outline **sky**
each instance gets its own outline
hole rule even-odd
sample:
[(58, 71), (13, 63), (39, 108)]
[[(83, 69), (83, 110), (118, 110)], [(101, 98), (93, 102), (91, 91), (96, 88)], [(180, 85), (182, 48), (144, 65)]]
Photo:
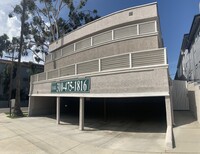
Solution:
[[(189, 33), (190, 29), (194, 16), (199, 13), (199, 4), (200, 0), (88, 0), (88, 2), (84, 8), (92, 10), (94, 9), (98, 10), (98, 15), (103, 16), (124, 9), (135, 6), (153, 2), (158, 2), (158, 9), (160, 18), (161, 28), (164, 45), (167, 49), (170, 74), (171, 77), (173, 78), (176, 72), (177, 63), (180, 51), (180, 48), (182, 43), (182, 39), (184, 34)], [(20, 29), (20, 21), (16, 18), (9, 19), (7, 16), (12, 9), (14, 5), (20, 2), (20, 0), (0, 0), (0, 35), (6, 33), (10, 37), (14, 36), (19, 35)], [(29, 61), (33, 60), (32, 56), (27, 57), (23, 57), (23, 61)]]

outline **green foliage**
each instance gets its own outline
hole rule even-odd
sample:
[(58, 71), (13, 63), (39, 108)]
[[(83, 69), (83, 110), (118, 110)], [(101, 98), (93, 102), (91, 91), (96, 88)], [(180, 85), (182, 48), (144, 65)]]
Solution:
[(0, 57), (4, 56), (3, 55), (3, 51), (6, 52), (10, 49), (9, 48), (11, 41), (10, 43), (8, 36), (6, 34), (2, 34), (4, 35), (0, 36)]
[[(10, 76), (11, 64), (6, 64), (3, 70), (1, 75), (2, 77), (3, 91), (4, 94), (7, 94), (9, 90), (10, 82)], [(15, 79), (16, 77), (16, 73), (17, 69), (16, 65), (14, 65), (13, 68), (12, 78)]]
[[(35, 56), (36, 54), (35, 60), (39, 62), (39, 61), (43, 60), (38, 55), (39, 53), (48, 54), (48, 49), (49, 43), (53, 42), (61, 37), (65, 34), (83, 25), (100, 17), (97, 14), (97, 10), (89, 11), (91, 10), (83, 10), (83, 9), (87, 2), (87, 0), (78, 0), (80, 1), (74, 0), (26, 0), (27, 3), (26, 8), (26, 20), (24, 26), (24, 41), (25, 39), (24, 49), (28, 49), (32, 51)], [(17, 16), (21, 17), (22, 11), (22, 2), (20, 5), (16, 5), (13, 10), (9, 15), (9, 17)], [(63, 13), (66, 12), (66, 15)]]

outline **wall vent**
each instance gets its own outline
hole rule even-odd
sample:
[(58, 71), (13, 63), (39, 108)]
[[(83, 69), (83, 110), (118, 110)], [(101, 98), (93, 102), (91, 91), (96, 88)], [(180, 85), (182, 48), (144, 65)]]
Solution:
[(129, 16), (133, 16), (133, 12), (129, 12)]

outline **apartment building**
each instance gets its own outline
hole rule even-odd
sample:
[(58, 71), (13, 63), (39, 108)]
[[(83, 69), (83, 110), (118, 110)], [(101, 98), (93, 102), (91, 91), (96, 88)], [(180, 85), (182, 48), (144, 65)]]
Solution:
[[(21, 65), (21, 102), (21, 106), (28, 106), (29, 85), (30, 81), (30, 77), (32, 74), (39, 73), (44, 71), (44, 66), (42, 65), (29, 62), (22, 62)], [(11, 63), (13, 63), (9, 60), (5, 60), (1, 59), (0, 62), (0, 102), (0, 107), (8, 107), (9, 87), (10, 78), (6, 78), (9, 76), (6, 76), (10, 73), (9, 71), (11, 67)], [(12, 92), (12, 96), (13, 100), (15, 98), (16, 84), (16, 80), (17, 62), (14, 62), (13, 77)]]
[(183, 80), (195, 82), (199, 82), (200, 80), (200, 23), (199, 25), (200, 19), (200, 15), (198, 14), (199, 15), (195, 15), (189, 33), (184, 35), (181, 48), (180, 54), (178, 62), (176, 75), (175, 78), (177, 80)]
[(108, 15), (101, 18), (79, 28), (66, 35), (50, 45), (49, 50), (49, 55), (47, 55), (43, 73), (38, 74), (31, 76), (31, 82), (29, 104), (29, 116), (33, 116), (45, 114), (51, 114), (56, 112), (57, 123), (59, 124), (60, 120), (60, 98), (72, 97), (79, 98), (80, 103), (79, 122), (80, 131), (84, 129), (84, 103), (86, 99), (95, 98), (111, 98), (162, 97), (165, 101), (167, 130), (166, 133), (166, 143), (167, 147), (172, 147), (172, 114), (170, 98), (168, 68), (166, 48), (164, 48), (161, 35), (159, 18), (158, 14), (157, 3), (151, 3), (126, 9)]

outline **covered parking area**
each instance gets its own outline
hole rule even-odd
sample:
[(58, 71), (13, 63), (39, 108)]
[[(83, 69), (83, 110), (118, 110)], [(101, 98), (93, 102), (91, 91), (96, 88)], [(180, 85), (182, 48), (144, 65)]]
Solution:
[[(59, 124), (70, 121), (69, 117), (73, 117), (75, 120), (75, 125), (79, 125), (79, 130), (83, 130), (87, 131), (92, 129), (99, 130), (103, 129), (104, 130), (127, 131), (132, 132), (166, 133), (165, 142), (167, 147), (172, 146), (172, 122), (171, 115), (172, 113), (169, 96), (163, 96), (129, 97), (78, 97), (73, 97), (61, 95), (57, 97), (34, 97), (34, 103), (30, 103), (29, 110), (29, 116), (40, 115), (48, 115), (52, 114), (56, 115), (56, 123)], [(101, 123), (101, 125), (95, 124), (96, 123)]]

